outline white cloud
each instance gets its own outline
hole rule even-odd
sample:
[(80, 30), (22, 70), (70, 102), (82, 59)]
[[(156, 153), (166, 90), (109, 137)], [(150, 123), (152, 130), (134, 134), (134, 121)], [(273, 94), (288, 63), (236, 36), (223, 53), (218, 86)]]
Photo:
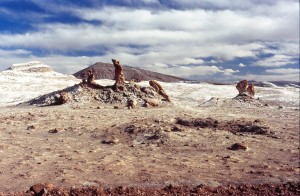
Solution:
[(282, 68), (278, 69), (268, 69), (265, 71), (266, 73), (275, 74), (283, 75), (290, 74), (299, 74), (299, 69), (285, 68)]
[(240, 62), (239, 67), (246, 67), (246, 65), (242, 63), (241, 64)]
[(27, 50), (20, 49), (14, 50), (4, 50), (0, 49), (0, 58), (1, 56), (5, 56), (20, 55), (28, 55), (32, 54), (32, 52)]
[(271, 57), (263, 60), (258, 61), (255, 63), (254, 64), (255, 66), (272, 67), (276, 67), (287, 66), (285, 65), (296, 63), (291, 56), (283, 55), (275, 55)]
[(170, 75), (174, 75), (185, 78), (191, 78), (196, 79), (207, 78), (207, 76), (212, 76), (216, 74), (223, 74), (224, 76), (228, 76), (233, 74), (239, 72), (238, 70), (227, 69), (223, 69), (216, 66), (208, 66), (204, 65), (196, 66), (170, 66), (168, 68), (164, 67), (159, 67), (154, 65), (150, 65), (144, 68), (146, 68), (146, 69), (166, 74)]
[(231, 80), (235, 79), (236, 80), (242, 80), (246, 79), (247, 80), (264, 81), (288, 81), (299, 82), (299, 72), (297, 75), (297, 73), (295, 74), (287, 74), (283, 75), (271, 74), (261, 74), (263, 75), (250, 74), (239, 76), (231, 77)]
[(204, 62), (204, 60), (200, 59), (189, 58), (185, 58), (183, 61), (183, 64), (187, 64), (185, 65), (192, 64), (203, 64)]
[(240, 72), (237, 70), (229, 69), (225, 69), (221, 72), (223, 72), (225, 76), (231, 76), (235, 73), (236, 73)]

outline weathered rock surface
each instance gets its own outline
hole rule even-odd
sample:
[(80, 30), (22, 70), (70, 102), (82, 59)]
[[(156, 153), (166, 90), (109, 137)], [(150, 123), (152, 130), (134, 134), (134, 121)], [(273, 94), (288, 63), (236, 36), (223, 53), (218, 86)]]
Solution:
[(42, 106), (46, 106), (68, 104), (75, 104), (80, 105), (90, 103), (109, 104), (113, 104), (119, 108), (119, 106), (122, 106), (130, 108), (141, 107), (141, 106), (146, 107), (150, 106), (155, 107), (166, 104), (167, 102), (162, 95), (157, 92), (151, 87), (145, 87), (141, 88), (137, 83), (131, 82), (123, 85), (122, 91), (120, 88), (116, 89), (112, 86), (103, 86), (96, 84), (81, 83), (67, 88), (65, 89), (48, 94), (38, 97), (28, 102), (31, 105)]

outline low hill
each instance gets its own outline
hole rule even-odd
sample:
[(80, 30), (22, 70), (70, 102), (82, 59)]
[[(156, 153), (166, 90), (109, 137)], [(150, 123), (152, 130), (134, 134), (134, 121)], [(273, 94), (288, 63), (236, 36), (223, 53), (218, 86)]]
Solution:
[(52, 67), (41, 62), (37, 61), (33, 61), (29, 62), (16, 64), (11, 65), (7, 70), (0, 72), (0, 107), (5, 106), (13, 105), (27, 101), (41, 95), (62, 89), (80, 82), (81, 81), (77, 79), (71, 75), (67, 75), (60, 73), (54, 71)]
[[(173, 76), (163, 74), (155, 72), (145, 70), (138, 68), (127, 66), (123, 66), (125, 77), (127, 81), (134, 79), (138, 81), (156, 80), (164, 82), (175, 82), (184, 81), (185, 79)], [(89, 69), (95, 70), (94, 71), (96, 75), (96, 79), (114, 79), (114, 74), (115, 70), (113, 65), (108, 63), (104, 63), (98, 62), (74, 74), (73, 75), (78, 78), (82, 78), (85, 73), (86, 75)]]

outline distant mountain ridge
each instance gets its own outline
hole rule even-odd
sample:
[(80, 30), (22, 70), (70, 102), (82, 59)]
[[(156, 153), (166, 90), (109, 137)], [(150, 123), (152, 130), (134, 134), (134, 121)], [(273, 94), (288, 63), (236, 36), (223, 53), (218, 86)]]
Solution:
[[(125, 77), (127, 81), (134, 79), (134, 80), (141, 81), (156, 80), (164, 82), (175, 82), (184, 81), (185, 79), (178, 77), (159, 73), (128, 66), (123, 66)], [(109, 63), (106, 63), (98, 62), (84, 69), (73, 74), (76, 78), (83, 78), (83, 75), (87, 73), (89, 69), (92, 69), (96, 75), (96, 79), (114, 79), (114, 75), (115, 69), (113, 65)]]

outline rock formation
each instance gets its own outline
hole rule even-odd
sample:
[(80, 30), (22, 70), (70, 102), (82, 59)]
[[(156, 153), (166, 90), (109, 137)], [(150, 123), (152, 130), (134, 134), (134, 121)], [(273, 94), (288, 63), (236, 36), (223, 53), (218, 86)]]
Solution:
[(127, 107), (129, 109), (137, 107), (155, 107), (163, 105), (167, 103), (166, 99), (162, 95), (155, 91), (153, 87), (141, 87), (137, 84), (133, 82), (125, 83), (122, 87), (122, 91), (118, 90), (116, 91), (114, 86), (102, 86), (98, 84), (94, 84), (82, 83), (69, 87), (60, 91), (53, 92), (36, 98), (28, 102), (24, 103), (25, 104), (40, 106), (45, 106), (67, 104), (72, 107), (76, 107), (82, 105), (86, 105), (87, 103), (99, 105), (100, 104), (113, 105), (119, 108)]
[(115, 75), (114, 80), (115, 78), (115, 82), (114, 86), (118, 87), (119, 86), (123, 86), (125, 83), (125, 78), (122, 65), (119, 63), (120, 62), (114, 59), (112, 59), (113, 65), (115, 68)]
[(87, 81), (88, 84), (93, 84), (95, 79), (95, 76), (93, 72), (91, 71), (93, 70), (89, 70), (88, 72)]
[(254, 84), (249, 84), (247, 88), (247, 90), (248, 94), (252, 97), (254, 97), (255, 93), (254, 86)]
[(254, 84), (252, 84), (248, 85), (248, 81), (247, 80), (243, 80), (239, 82), (236, 86), (237, 90), (239, 91), (239, 95), (247, 95), (251, 97), (254, 97), (255, 93), (254, 88)]
[(166, 99), (166, 100), (170, 102), (170, 98), (169, 97), (166, 93), (162, 87), (157, 81), (153, 80), (152, 80), (150, 81), (149, 82), (150, 86), (152, 86), (155, 90), (157, 92)]
[(239, 82), (236, 86), (237, 90), (238, 90), (240, 95), (246, 92), (247, 92), (248, 83), (247, 80), (243, 80)]

